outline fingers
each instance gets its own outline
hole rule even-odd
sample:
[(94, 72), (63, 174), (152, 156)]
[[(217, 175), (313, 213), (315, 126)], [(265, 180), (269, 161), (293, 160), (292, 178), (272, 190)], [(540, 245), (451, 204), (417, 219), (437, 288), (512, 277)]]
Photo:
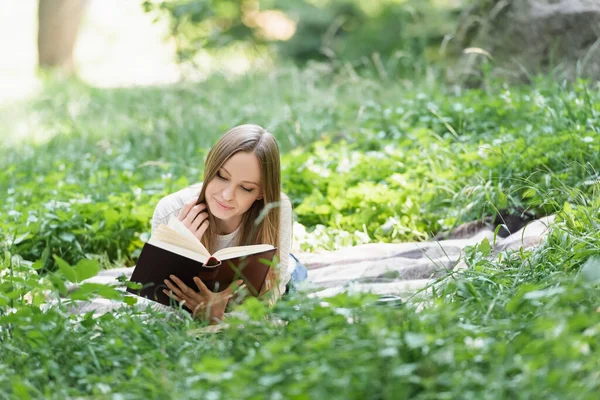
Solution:
[(184, 300), (175, 295), (173, 292), (165, 289), (163, 289), (163, 293), (169, 297), (175, 300), (180, 303), (184, 301)]
[(183, 295), (183, 293), (174, 285), (168, 280), (165, 279), (164, 282), (167, 287), (177, 296), (181, 298)]
[(209, 222), (207, 218), (201, 225), (197, 231), (196, 230), (195, 236), (200, 240), (208, 228), (209, 224)]
[(195, 204), (188, 212), (187, 215), (183, 218), (182, 222), (183, 222), (185, 226), (190, 227), (197, 218), (204, 217), (203, 219), (207, 218), (209, 213), (205, 212), (207, 209), (205, 203)]
[(206, 286), (201, 280), (199, 277), (194, 277), (194, 281), (196, 284), (201, 294), (208, 297), (212, 295), (213, 294)]
[(189, 230), (200, 240), (208, 228), (209, 224), (208, 213), (207, 207), (205, 203), (195, 204), (189, 202), (185, 204), (178, 217)]
[(164, 282), (171, 291), (163, 290), (163, 293), (181, 303), (193, 313), (196, 313), (199, 308), (203, 308), (206, 303), (202, 295), (194, 291), (186, 285), (178, 278), (174, 275), (170, 275), (170, 278), (177, 284), (175, 285), (165, 278)]
[(220, 292), (215, 293), (209, 290), (199, 277), (194, 277), (194, 281), (199, 289), (200, 293), (206, 300), (206, 304), (222, 303), (233, 297), (232, 293), (234, 289), (243, 287), (243, 280), (237, 280), (234, 285), (233, 282), (229, 287), (224, 290)]
[[(192, 298), (197, 294), (195, 291), (190, 288), (178, 278), (174, 275), (169, 275), (170, 279), (177, 284), (179, 292), (175, 291), (177, 295), (181, 296), (180, 292), (181, 293), (186, 296)], [(168, 280), (165, 280), (165, 283), (170, 289), (172, 285), (174, 287)]]
[(183, 299), (176, 295), (171, 291), (163, 289), (163, 293), (169, 297), (173, 299), (190, 310), (194, 315), (198, 312), (205, 308), (205, 302), (202, 301), (197, 303), (192, 300), (188, 299)]
[(208, 217), (208, 213), (204, 212), (200, 213), (197, 217), (192, 223), (189, 228), (190, 231), (196, 235), (200, 240), (202, 236), (207, 229), (208, 227), (209, 222)]
[(163, 293), (169, 297), (174, 299), (175, 300), (179, 302), (184, 301), (176, 295), (173, 291), (165, 289), (162, 289)]
[(164, 282), (173, 294), (168, 293), (167, 291), (163, 290), (163, 294), (164, 293), (173, 298), (179, 302), (183, 302), (183, 306), (184, 305), (192, 311), (196, 304), (204, 302), (204, 298), (199, 294), (195, 292), (174, 275), (170, 275), (170, 278), (180, 287), (177, 287), (172, 283), (168, 280), (165, 279)]
[(243, 287), (243, 280), (238, 280), (223, 291), (215, 293), (209, 290), (199, 277), (194, 277), (194, 281), (200, 292), (196, 292), (174, 275), (169, 275), (172, 282), (167, 279), (164, 282), (170, 290), (163, 289), (163, 293), (177, 301), (190, 310), (194, 316), (202, 312), (210, 316), (223, 313), (228, 302), (233, 296), (233, 290), (238, 289)]
[(184, 204), (184, 206), (180, 211), (178, 215), (178, 219), (181, 221), (183, 221), (191, 209), (196, 204), (196, 200), (192, 200)]

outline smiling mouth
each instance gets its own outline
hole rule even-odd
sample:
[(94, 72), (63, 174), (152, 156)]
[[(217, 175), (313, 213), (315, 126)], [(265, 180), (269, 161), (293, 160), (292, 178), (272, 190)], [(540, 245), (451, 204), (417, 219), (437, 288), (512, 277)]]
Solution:
[(215, 200), (220, 207), (225, 210), (230, 210), (234, 208), (229, 206), (228, 206), (215, 199)]

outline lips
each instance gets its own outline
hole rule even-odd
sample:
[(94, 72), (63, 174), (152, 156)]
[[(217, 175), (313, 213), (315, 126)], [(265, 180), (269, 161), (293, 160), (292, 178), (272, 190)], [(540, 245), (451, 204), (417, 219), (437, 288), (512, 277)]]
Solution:
[(228, 206), (215, 199), (215, 201), (219, 207), (220, 208), (225, 211), (231, 210), (234, 208), (229, 206)]

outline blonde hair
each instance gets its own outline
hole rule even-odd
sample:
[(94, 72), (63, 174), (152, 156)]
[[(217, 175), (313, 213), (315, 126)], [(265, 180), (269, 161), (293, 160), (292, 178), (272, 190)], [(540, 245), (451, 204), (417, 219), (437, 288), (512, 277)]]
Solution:
[[(261, 173), (262, 199), (256, 200), (242, 218), (239, 245), (270, 244), (277, 247), (277, 260), (279, 260), (280, 234), (280, 215), (279, 206), (281, 199), (281, 179), (279, 147), (273, 135), (259, 125), (246, 124), (235, 127), (226, 133), (210, 150), (205, 161), (203, 185), (196, 204), (206, 202), (205, 192), (209, 182), (214, 178), (225, 163), (234, 155), (239, 152), (253, 153), (259, 161)], [(212, 254), (215, 248), (216, 230), (215, 217), (209, 212), (209, 225), (201, 241)], [(275, 268), (271, 267), (262, 294), (274, 288), (278, 290), (279, 275)]]

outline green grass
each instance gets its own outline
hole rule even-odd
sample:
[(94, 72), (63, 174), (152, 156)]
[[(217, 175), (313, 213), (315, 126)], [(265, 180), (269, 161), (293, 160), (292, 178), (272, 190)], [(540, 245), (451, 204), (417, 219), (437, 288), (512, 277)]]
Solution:
[[(95, 89), (78, 82), (49, 82), (38, 97), (0, 109), (8, 139), (0, 150), (0, 241), (4, 249), (0, 270), (0, 398), (102, 398), (410, 398), (594, 398), (599, 389), (600, 322), (598, 280), (600, 268), (599, 122), (600, 110), (597, 86), (584, 82), (563, 85), (543, 78), (531, 86), (505, 87), (496, 81), (485, 90), (465, 90), (422, 83), (393, 83), (311, 69), (282, 68), (270, 73), (255, 73), (232, 81), (218, 76), (206, 82), (154, 88)], [(209, 146), (229, 128), (244, 121), (262, 124), (275, 133), (281, 143), (284, 187), (295, 205), (296, 219), (307, 231), (299, 240), (304, 249), (332, 249), (373, 241), (394, 242), (425, 239), (465, 222), (493, 215), (499, 210), (526, 210), (538, 216), (558, 212), (556, 227), (546, 242), (534, 251), (491, 254), (485, 243), (466, 250), (467, 272), (442, 280), (429, 295), (418, 295), (399, 307), (376, 305), (376, 297), (340, 295), (322, 302), (299, 295), (270, 309), (255, 300), (244, 303), (228, 328), (216, 335), (198, 334), (199, 322), (126, 309), (100, 317), (68, 315), (65, 305), (40, 312), (44, 290), (63, 291), (65, 279), (80, 280), (97, 269), (136, 263), (157, 199), (201, 179), (203, 158)], [(118, 292), (88, 285), (70, 297), (81, 300), (96, 293), (119, 299)], [(34, 305), (26, 304), (22, 296), (31, 291)]]

